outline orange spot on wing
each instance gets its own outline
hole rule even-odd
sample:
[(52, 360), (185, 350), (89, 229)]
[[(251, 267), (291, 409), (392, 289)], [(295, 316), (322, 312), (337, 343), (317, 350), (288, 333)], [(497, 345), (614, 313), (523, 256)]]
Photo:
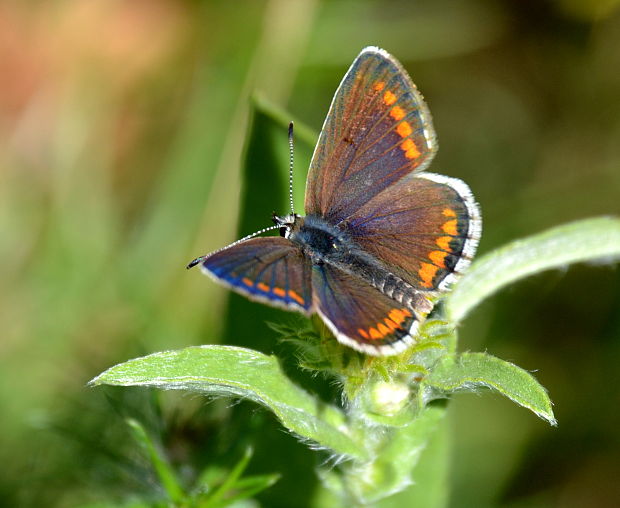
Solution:
[(364, 330), (360, 328), (357, 330), (360, 335), (361, 336), (366, 339), (369, 339), (369, 337), (368, 333)]
[(405, 117), (405, 113), (403, 109), (397, 106), (396, 106), (391, 109), (390, 114), (390, 115), (394, 120), (398, 121)]
[(371, 327), (369, 330), (369, 335), (371, 339), (380, 339), (384, 336), (376, 329)]
[(383, 338), (384, 337), (390, 333), (390, 329), (387, 327), (382, 323), (378, 323), (377, 326), (378, 331), (382, 334)]
[(400, 328), (399, 324), (395, 322), (391, 319), (389, 318), (385, 318), (384, 321), (389, 329), (391, 330), (389, 331), (394, 331)]
[(270, 291), (268, 290), (270, 289), (268, 285), (262, 282), (258, 282), (256, 286), (259, 290), (266, 292)]
[(441, 268), (446, 268), (445, 262), (445, 258), (448, 254), (447, 252), (441, 251), (431, 251), (428, 256), (435, 265)]
[(447, 217), (454, 218), (458, 217), (457, 216), (456, 212), (453, 209), (445, 208), (442, 212), (443, 215)]
[(421, 268), (417, 271), (422, 281), (421, 285), (428, 288), (432, 287), (432, 282), (438, 270), (438, 267), (432, 264), (423, 262), (421, 264)]
[(286, 294), (285, 290), (281, 288), (276, 287), (274, 288), (273, 289), (273, 293), (277, 296), (284, 298), (286, 295)]
[(298, 294), (294, 291), (293, 290), (289, 290), (288, 293), (289, 297), (301, 305), (304, 305), (304, 299)]
[(407, 151), (413, 149), (415, 149), (415, 144), (412, 139), (408, 138), (402, 142), (400, 146), (402, 150)]
[(417, 148), (413, 140), (407, 137), (400, 146), (403, 151), (405, 151), (405, 156), (409, 159), (414, 159), (420, 156), (420, 153)]
[(412, 149), (414, 150), (408, 150), (405, 154), (405, 156), (409, 159), (414, 159), (420, 156), (420, 152), (416, 149)]
[(442, 249), (446, 251), (451, 251), (450, 244), (452, 237), (446, 236), (441, 236), (443, 237), (438, 237), (435, 241), (436, 244)]
[(409, 123), (405, 121), (403, 121), (397, 126), (396, 130), (399, 135), (403, 138), (405, 138), (409, 136), (413, 131)]
[(384, 92), (383, 101), (387, 106), (394, 104), (397, 100), (395, 95), (391, 92), (389, 91)]
[(253, 286), (254, 284), (252, 280), (248, 278), (244, 277), (243, 279), (242, 277), (242, 281), (245, 285), (249, 286)]
[(398, 325), (399, 325), (404, 321), (405, 317), (404, 313), (401, 310), (397, 309), (393, 309), (389, 314), (389, 318), (393, 321)]
[(393, 321), (398, 327), (404, 322), (406, 318), (412, 316), (411, 312), (407, 309), (392, 309), (388, 315), (389, 319)]
[(450, 220), (444, 223), (442, 227), (442, 230), (446, 233), (454, 236), (458, 234), (457, 227), (457, 221), (455, 218), (454, 220)]
[(381, 81), (379, 82), (377, 82), (374, 86), (374, 90), (377, 91), (381, 91), (385, 87), (385, 83)]

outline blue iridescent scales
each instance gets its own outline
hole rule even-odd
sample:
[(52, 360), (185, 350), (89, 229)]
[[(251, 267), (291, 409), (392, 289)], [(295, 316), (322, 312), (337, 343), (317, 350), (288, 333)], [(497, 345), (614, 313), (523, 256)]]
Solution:
[[(210, 256), (203, 264), (203, 268), (209, 268), (204, 272), (213, 276), (216, 280), (252, 298), (279, 306), (307, 313), (312, 306), (312, 297), (309, 284), (310, 272), (309, 267), (302, 263), (299, 251), (287, 239), (276, 237), (262, 237), (250, 242), (241, 242), (232, 252), (225, 249)], [(291, 270), (289, 266), (299, 266), (300, 270)]]
[(273, 218), (282, 237), (251, 235), (216, 252), (196, 259), (188, 267), (200, 264), (203, 272), (217, 281), (254, 300), (307, 314), (318, 313), (339, 341), (364, 353), (375, 355), (398, 354), (416, 341), (420, 324), (432, 309), (436, 297), (460, 276), (474, 255), (481, 233), (480, 213), (468, 186), (460, 180), (425, 171), (435, 154), (437, 146), (430, 114), (421, 96), (405, 71), (393, 57), (381, 49), (370, 47), (363, 50), (353, 63), (336, 92), (315, 149), (306, 184), (305, 217), (294, 214)]

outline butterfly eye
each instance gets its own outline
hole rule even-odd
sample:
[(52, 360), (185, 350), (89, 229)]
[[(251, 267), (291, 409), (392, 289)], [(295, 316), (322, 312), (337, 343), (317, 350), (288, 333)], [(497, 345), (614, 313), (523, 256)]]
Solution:
[(288, 228), (286, 227), (280, 227), (279, 229), (279, 233), (281, 237), (287, 237), (288, 235)]

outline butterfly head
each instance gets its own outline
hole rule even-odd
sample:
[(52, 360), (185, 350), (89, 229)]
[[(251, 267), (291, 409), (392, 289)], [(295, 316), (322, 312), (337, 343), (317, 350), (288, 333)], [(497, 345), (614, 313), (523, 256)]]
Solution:
[(277, 216), (274, 211), (272, 216), (272, 220), (279, 228), (280, 236), (288, 239), (290, 235), (293, 230), (298, 228), (300, 224), (301, 218), (298, 214), (294, 213), (289, 214), (284, 216)]

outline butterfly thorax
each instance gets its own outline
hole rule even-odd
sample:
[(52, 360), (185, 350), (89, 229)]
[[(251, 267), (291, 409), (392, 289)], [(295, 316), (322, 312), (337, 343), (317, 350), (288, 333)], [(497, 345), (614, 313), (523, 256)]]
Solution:
[(282, 235), (300, 246), (306, 255), (310, 257), (314, 263), (329, 262), (334, 262), (343, 257), (349, 255), (356, 247), (347, 236), (345, 232), (327, 222), (321, 218), (313, 215), (309, 215), (305, 217), (295, 216), (295, 220)]
[(388, 296), (414, 310), (421, 315), (431, 310), (432, 306), (424, 294), (416, 289), (394, 274), (381, 262), (358, 246), (350, 237), (346, 230), (330, 224), (322, 218), (314, 215), (309, 215), (305, 217), (296, 215), (280, 218), (281, 234), (299, 246), (304, 254), (316, 265), (327, 263), (355, 277), (359, 277), (372, 285)]

